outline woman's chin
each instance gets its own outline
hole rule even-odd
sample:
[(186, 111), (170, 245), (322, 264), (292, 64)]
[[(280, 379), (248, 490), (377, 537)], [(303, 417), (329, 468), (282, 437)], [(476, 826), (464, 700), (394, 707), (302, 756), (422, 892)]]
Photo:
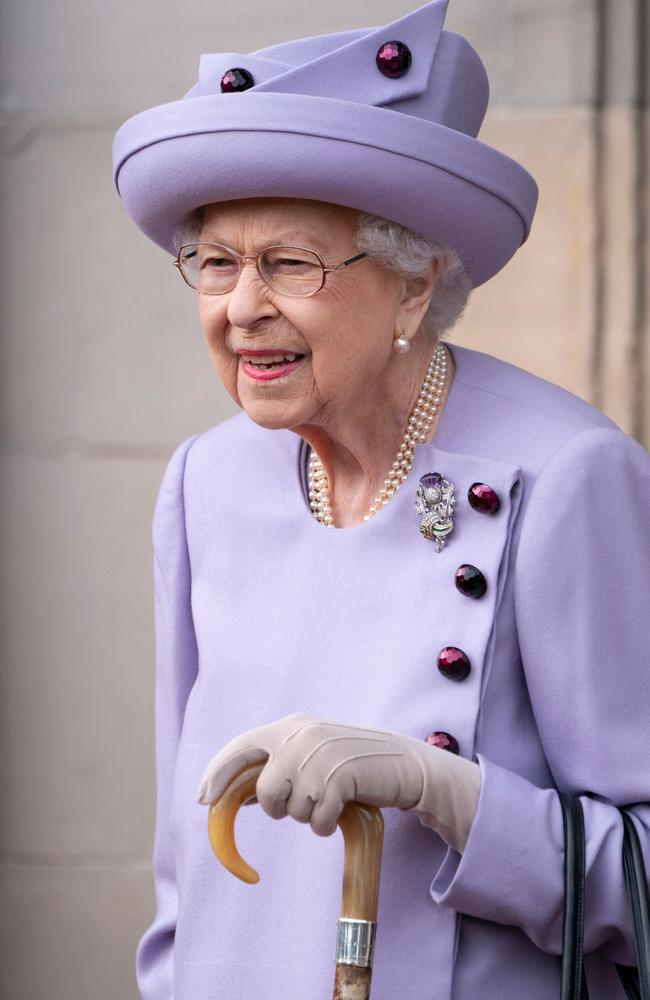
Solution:
[(263, 401), (241, 400), (241, 406), (252, 421), (267, 429), (285, 429), (295, 425), (303, 416), (301, 408), (297, 406), (292, 406), (288, 401), (273, 401), (269, 400)]

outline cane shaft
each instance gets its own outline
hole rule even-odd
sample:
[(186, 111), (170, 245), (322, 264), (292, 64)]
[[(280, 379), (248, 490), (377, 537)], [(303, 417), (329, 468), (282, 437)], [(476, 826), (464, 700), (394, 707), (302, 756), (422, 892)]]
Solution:
[(369, 1000), (377, 916), (384, 827), (383, 815), (378, 807), (356, 802), (348, 802), (340, 815), (338, 823), (343, 833), (345, 848), (341, 915), (338, 927), (337, 954), (333, 1000)]
[(360, 967), (338, 964), (336, 968), (333, 1000), (367, 1000), (370, 996), (370, 984), (372, 971), (370, 967)]

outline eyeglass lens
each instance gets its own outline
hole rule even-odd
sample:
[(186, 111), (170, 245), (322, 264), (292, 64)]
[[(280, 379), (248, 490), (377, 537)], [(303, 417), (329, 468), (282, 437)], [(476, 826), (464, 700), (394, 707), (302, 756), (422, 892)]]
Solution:
[[(273, 247), (265, 250), (260, 257), (259, 264), (261, 272), (270, 285), (279, 292), (291, 295), (309, 295), (320, 289), (323, 283), (324, 272), (318, 257), (309, 251), (290, 247)], [(219, 245), (195, 243), (184, 247), (180, 257), (181, 268), (189, 284), (203, 294), (220, 294), (235, 288), (240, 272), (240, 261), (225, 247)]]

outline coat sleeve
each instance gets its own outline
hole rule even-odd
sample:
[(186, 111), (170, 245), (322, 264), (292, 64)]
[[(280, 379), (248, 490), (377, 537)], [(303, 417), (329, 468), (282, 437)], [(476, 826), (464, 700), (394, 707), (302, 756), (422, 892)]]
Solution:
[[(553, 779), (558, 787), (579, 794), (584, 808), (586, 840), (585, 953), (600, 948), (608, 959), (628, 965), (635, 964), (630, 906), (625, 888), (621, 858), (623, 829), (617, 806), (634, 804), (634, 820), (650, 872), (650, 482), (650, 457), (643, 447), (616, 427), (595, 427), (582, 432), (561, 447), (537, 476), (524, 517), (514, 568), (515, 611), (522, 661), (534, 715)], [(564, 846), (561, 809), (555, 788), (540, 788), (518, 774), (477, 754), (484, 780), (475, 818), (462, 856), (449, 848), (431, 886), (432, 897), (439, 903), (480, 918), (520, 927), (542, 951), (561, 954)]]
[(156, 825), (153, 850), (153, 867), (156, 903), (155, 918), (139, 942), (136, 955), (136, 979), (143, 1000), (174, 1000), (174, 942), (178, 904), (176, 882), (174, 841), (169, 819), (174, 769), (187, 699), (197, 674), (197, 649), (190, 605), (190, 572), (185, 530), (184, 476), (187, 454), (197, 435), (193, 435), (176, 448), (165, 470), (155, 505), (152, 523), (155, 647), (155, 681)]

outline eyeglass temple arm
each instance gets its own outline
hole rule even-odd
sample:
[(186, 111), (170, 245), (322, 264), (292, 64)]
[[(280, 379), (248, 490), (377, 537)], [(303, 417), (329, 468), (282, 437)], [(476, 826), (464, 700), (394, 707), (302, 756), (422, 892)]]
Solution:
[[(180, 250), (178, 255), (177, 255), (176, 259), (173, 260), (172, 263), (175, 266), (180, 267), (179, 258), (180, 254)], [(185, 258), (188, 259), (194, 256), (198, 253), (194, 251), (185, 255)]]
[(338, 265), (334, 266), (324, 266), (324, 271), (332, 271), (340, 269), (342, 267), (347, 266), (356, 261), (368, 255), (364, 252), (355, 256), (344, 261)]

